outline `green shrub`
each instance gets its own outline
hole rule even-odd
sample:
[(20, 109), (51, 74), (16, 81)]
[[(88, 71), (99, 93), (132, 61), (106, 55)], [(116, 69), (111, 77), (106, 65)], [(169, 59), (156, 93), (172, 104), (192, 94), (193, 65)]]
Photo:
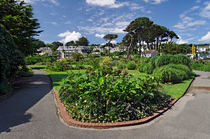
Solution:
[(42, 62), (42, 60), (41, 56), (34, 56), (32, 57), (26, 57), (25, 60), (26, 65), (33, 65), (37, 63)]
[(170, 97), (159, 93), (157, 91), (159, 85), (155, 78), (151, 77), (141, 78), (135, 79), (130, 75), (125, 72), (118, 71), (114, 71), (110, 68), (105, 68), (92, 71), (88, 71), (84, 74), (85, 73), (77, 73), (69, 72), (68, 77), (63, 80), (59, 92), (59, 97), (66, 107), (69, 114), (72, 118), (79, 121), (88, 122), (118, 122), (123, 121), (136, 120), (150, 115), (154, 112), (168, 104)]
[(84, 56), (80, 53), (73, 53), (72, 55), (72, 59), (73, 59), (78, 62), (79, 61), (83, 60), (84, 58)]
[(159, 68), (156, 68), (154, 71), (154, 75), (159, 78), (162, 83), (179, 83), (186, 79), (189, 79), (191, 76), (191, 72), (189, 68), (187, 66), (178, 64), (179, 65), (170, 64), (168, 65), (166, 65)]
[(101, 61), (100, 66), (105, 67), (112, 67), (113, 65), (112, 59), (108, 57), (106, 57)]
[(53, 71), (58, 71), (56, 72), (71, 70), (72, 68), (72, 66), (69, 62), (65, 61), (55, 61), (57, 62), (49, 63), (47, 64), (46, 69)]
[(170, 64), (181, 64), (185, 65), (189, 67), (191, 66), (191, 62), (190, 58), (184, 55), (163, 55), (158, 57), (154, 59), (153, 59), (155, 66), (155, 67), (159, 67)]
[(128, 70), (135, 70), (137, 66), (136, 66), (135, 62), (129, 62), (127, 66)]
[(15, 77), (17, 72), (19, 68), (25, 68), (24, 56), (22, 54), (17, 48), (12, 37), (0, 23), (0, 72), (0, 94), (6, 93), (10, 91), (12, 87), (10, 81)]
[(210, 63), (203, 64), (199, 63), (193, 63), (192, 65), (192, 69), (202, 71), (210, 72)]
[(44, 56), (34, 56), (26, 57), (25, 60), (26, 65), (33, 65), (39, 63), (39, 64), (46, 65), (47, 63), (51, 63), (56, 61), (56, 57), (54, 56), (42, 55)]

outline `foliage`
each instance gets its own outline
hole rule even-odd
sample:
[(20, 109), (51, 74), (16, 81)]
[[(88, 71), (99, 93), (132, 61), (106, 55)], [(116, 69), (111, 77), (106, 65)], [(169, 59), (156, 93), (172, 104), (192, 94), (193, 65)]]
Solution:
[(40, 64), (44, 64), (51, 63), (55, 61), (56, 61), (56, 57), (54, 56), (42, 55), (44, 56), (30, 56), (25, 58), (25, 61), (26, 65), (31, 65), (39, 63)]
[(155, 67), (159, 67), (170, 64), (181, 64), (185, 65), (189, 67), (191, 66), (191, 62), (190, 58), (184, 55), (164, 55), (160, 56), (156, 58), (153, 59), (153, 61), (155, 65)]
[(80, 61), (84, 59), (84, 56), (80, 53), (74, 53), (73, 52), (72, 57), (75, 61)]
[(161, 51), (165, 54), (186, 54), (191, 52), (192, 50), (191, 46), (190, 46), (186, 44), (181, 44), (179, 45), (174, 42), (170, 42), (168, 43), (162, 44), (161, 47), (162, 48)]
[(119, 36), (116, 34), (108, 34), (103, 37), (106, 41), (107, 39), (107, 42), (105, 46), (108, 46), (109, 50), (109, 57), (110, 55), (110, 50), (112, 46), (113, 46), (111, 42), (112, 40), (117, 38)]
[(11, 87), (10, 83), (11, 79), (15, 77), (16, 73), (20, 67), (24, 69), (25, 67), (24, 59), (22, 54), (18, 49), (17, 51), (17, 46), (16, 46), (12, 37), (0, 23), (0, 72), (1, 70), (0, 77), (0, 94), (2, 93), (6, 93), (11, 90), (12, 87)]
[(63, 46), (63, 43), (59, 42), (53, 42), (50, 47), (52, 51), (56, 51), (59, 46)]
[(70, 41), (65, 44), (67, 46), (76, 46), (76, 45), (74, 41)]
[(87, 38), (83, 36), (84, 37), (79, 38), (78, 42), (77, 40), (76, 43), (75, 45), (78, 46), (88, 46), (89, 42)]
[(88, 71), (84, 74), (82, 73), (78, 73), (70, 72), (66, 78), (62, 81), (61, 87), (59, 91), (59, 95), (61, 100), (66, 107), (71, 117), (77, 120), (85, 122), (118, 122), (123, 121), (136, 120), (150, 115), (154, 112), (168, 104), (170, 97), (159, 93), (157, 91), (159, 84), (155, 79), (151, 77), (141, 78), (135, 79), (130, 75), (125, 72), (118, 71), (114, 71), (109, 68), (104, 68), (102, 69), (98, 69), (94, 71)]
[(190, 78), (191, 76), (191, 70), (187, 66), (179, 64), (170, 64), (168, 65), (167, 65), (157, 68), (154, 70), (154, 75), (158, 77), (159, 77), (160, 81), (163, 83), (178, 83), (182, 82), (182, 81)]
[(192, 65), (192, 69), (202, 71), (210, 72), (210, 63), (205, 63), (207, 64), (203, 63), (205, 64), (201, 63), (193, 63)]
[(134, 52), (135, 52), (135, 50), (139, 49), (139, 55), (141, 55), (141, 51), (143, 47), (145, 47), (144, 43), (145, 44), (146, 42), (146, 48), (150, 50), (157, 50), (159, 53), (160, 51), (162, 41), (163, 42), (169, 41), (169, 37), (172, 42), (173, 37), (174, 38), (178, 39), (179, 38), (175, 32), (171, 31), (168, 29), (166, 27), (155, 24), (149, 18), (145, 17), (139, 17), (134, 20), (126, 27), (125, 31), (128, 32), (123, 39), (123, 41), (122, 41), (127, 48), (128, 51), (127, 56), (129, 59), (129, 55)]
[(23, 0), (1, 0), (0, 5), (0, 24), (3, 24), (8, 31), (12, 36), (14, 40), (15, 43), (20, 51), (25, 55), (29, 55), (33, 54), (34, 50), (33, 48), (32, 41), (35, 40), (31, 38), (34, 36), (38, 36), (41, 31), (37, 31), (37, 29), (40, 27), (37, 19), (33, 18), (33, 10), (31, 5), (30, 4), (26, 4)]
[(136, 68), (137, 67), (135, 62), (129, 62), (127, 65), (128, 70), (135, 70)]
[(101, 61), (100, 66), (105, 67), (112, 67), (113, 66), (112, 59), (108, 57), (106, 57)]

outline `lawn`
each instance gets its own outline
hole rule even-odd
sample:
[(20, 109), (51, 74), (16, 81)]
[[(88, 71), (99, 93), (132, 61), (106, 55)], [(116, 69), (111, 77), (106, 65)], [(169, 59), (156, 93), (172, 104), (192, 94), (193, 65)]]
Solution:
[[(188, 79), (190, 80), (186, 80), (181, 83), (177, 84), (161, 84), (161, 88), (159, 90), (163, 93), (167, 94), (177, 99), (183, 96), (183, 95), (186, 91), (188, 87), (192, 81), (194, 79)], [(53, 88), (58, 89), (59, 89), (59, 85), (62, 79), (68, 75), (67, 72), (55, 72), (44, 69), (46, 67), (42, 65), (30, 65), (30, 67), (35, 68), (40, 68), (51, 76), (53, 83)], [(128, 72), (136, 77), (143, 77), (147, 75), (145, 73), (141, 73), (137, 70), (128, 70)], [(71, 70), (74, 72), (79, 72), (83, 73), (86, 71), (84, 70)]]

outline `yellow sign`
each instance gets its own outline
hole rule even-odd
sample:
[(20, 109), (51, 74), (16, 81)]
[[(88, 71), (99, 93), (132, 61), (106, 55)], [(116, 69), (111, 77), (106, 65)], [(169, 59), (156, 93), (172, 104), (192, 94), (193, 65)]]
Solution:
[(192, 54), (195, 55), (195, 47), (196, 46), (192, 45)]

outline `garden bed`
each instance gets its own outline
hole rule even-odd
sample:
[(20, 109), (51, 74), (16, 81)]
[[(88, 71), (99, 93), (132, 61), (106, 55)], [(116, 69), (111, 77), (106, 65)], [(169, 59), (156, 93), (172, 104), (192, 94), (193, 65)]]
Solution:
[(59, 97), (58, 91), (56, 89), (52, 89), (54, 90), (54, 94), (55, 96), (58, 109), (59, 116), (68, 124), (74, 126), (86, 128), (92, 128), (101, 129), (112, 128), (116, 127), (129, 126), (141, 124), (146, 123), (161, 115), (162, 114), (172, 107), (177, 101), (177, 99), (173, 99), (168, 105), (167, 107), (161, 109), (156, 112), (155, 112), (150, 116), (137, 120), (127, 121), (123, 122), (119, 122), (99, 123), (90, 123), (78, 121), (71, 118), (66, 110), (65, 106), (64, 105), (61, 101)]

